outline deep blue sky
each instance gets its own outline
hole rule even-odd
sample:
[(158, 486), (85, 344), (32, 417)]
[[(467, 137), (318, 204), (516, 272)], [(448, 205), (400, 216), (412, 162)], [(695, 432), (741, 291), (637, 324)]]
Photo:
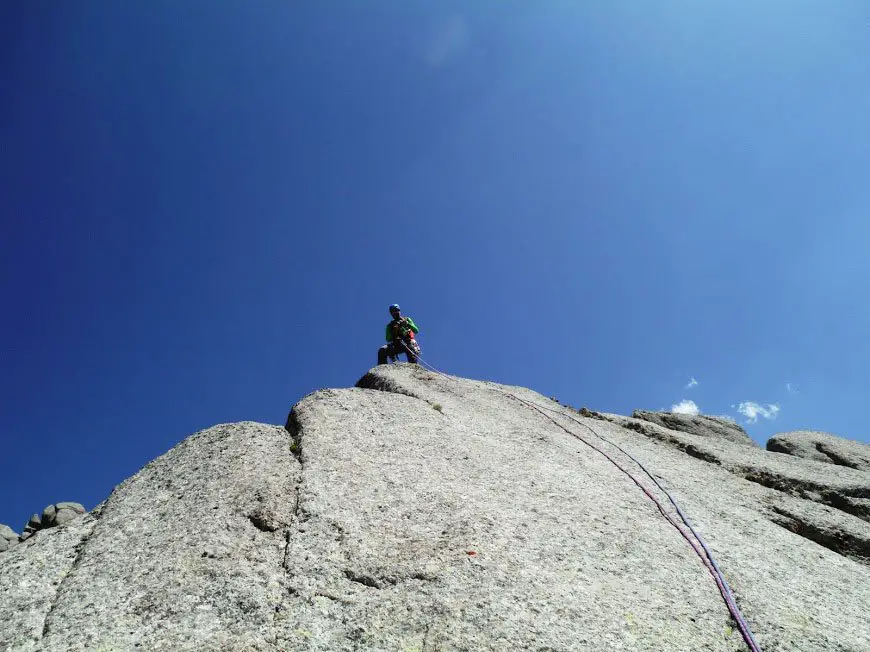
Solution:
[(351, 386), (374, 362), (392, 301), (419, 323), (425, 359), (451, 373), (532, 387), (574, 405), (622, 413), (692, 400), (705, 413), (735, 416), (742, 402), (779, 406), (778, 415), (745, 426), (759, 442), (784, 429), (818, 428), (865, 441), (870, 322), (870, 5), (863, 1), (547, 2), (168, 1), (114, 2), (93, 0), (82, 3), (4, 3), (0, 9), (0, 384), (0, 520), (19, 530), (29, 514), (54, 501), (77, 500), (92, 508), (119, 482), (195, 430), (237, 419), (282, 423), (291, 404), (316, 388)]

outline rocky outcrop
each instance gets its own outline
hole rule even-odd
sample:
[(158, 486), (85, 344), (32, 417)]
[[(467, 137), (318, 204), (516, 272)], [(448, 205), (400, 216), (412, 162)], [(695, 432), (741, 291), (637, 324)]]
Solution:
[(21, 536), (17, 538), (21, 541), (25, 541), (40, 530), (66, 525), (85, 514), (86, 510), (81, 504), (73, 502), (63, 502), (47, 506), (43, 511), (41, 515), (35, 513), (30, 517), (25, 525)]
[(768, 451), (783, 453), (794, 456), (826, 463), (838, 465), (866, 471), (870, 471), (870, 445), (865, 444), (855, 441), (844, 439), (828, 433), (813, 431), (794, 431), (775, 435), (768, 441), (766, 447)]
[(41, 518), (42, 527), (46, 528), (66, 525), (87, 512), (81, 504), (73, 502), (62, 502), (46, 507), (43, 512)]
[(12, 530), (11, 528), (4, 524), (0, 524), (0, 552), (4, 552), (18, 544), (19, 535)]
[(701, 415), (694, 415), (666, 412), (656, 412), (640, 410), (635, 410), (632, 415), (633, 418), (651, 422), (668, 429), (705, 437), (723, 439), (732, 442), (746, 444), (754, 447), (758, 446), (738, 423), (726, 418)]
[(64, 528), (47, 529), (0, 557), (0, 649), (45, 651), (107, 649), (364, 651), (368, 650), (700, 650), (733, 652), (746, 649), (704, 564), (637, 483), (659, 498), (665, 513), (673, 513), (668, 501), (631, 458), (643, 463), (670, 492), (708, 542), (764, 652), (870, 650), (870, 567), (867, 563), (870, 521), (861, 501), (870, 498), (870, 473), (772, 453), (730, 439), (671, 429), (646, 420), (589, 412), (587, 418), (530, 390), (433, 374), (411, 364), (376, 367), (352, 389), (316, 391), (295, 405), (284, 428), (252, 423), (220, 425), (192, 436), (121, 485), (101, 507)]
[(39, 514), (34, 513), (25, 524), (20, 538), (21, 542), (25, 540), (42, 528), (41, 517)]
[[(807, 532), (828, 528), (828, 515), (845, 514), (858, 518), (838, 519), (845, 540), (853, 536), (870, 541), (864, 521), (870, 522), (870, 478), (867, 474), (810, 463), (797, 463), (792, 459), (766, 453), (758, 448), (739, 447), (707, 437), (669, 429), (641, 420), (618, 415), (588, 412), (594, 418), (616, 424), (673, 447), (692, 457), (720, 467), (743, 479), (777, 490), (776, 500), (781, 501), (788, 497), (795, 497), (833, 509), (838, 512), (823, 512), (811, 509), (805, 504), (805, 515), (812, 514), (816, 520), (803, 522), (798, 529)], [(837, 551), (848, 555), (855, 547), (837, 545), (834, 539), (828, 539)], [(866, 562), (866, 555), (858, 554), (856, 560)], [(782, 519), (780, 514), (773, 520), (781, 525)]]

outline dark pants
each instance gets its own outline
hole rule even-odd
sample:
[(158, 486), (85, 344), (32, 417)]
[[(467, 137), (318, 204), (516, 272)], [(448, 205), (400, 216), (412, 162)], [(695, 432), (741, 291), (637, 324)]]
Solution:
[(406, 354), (409, 363), (417, 363), (417, 358), (410, 349), (405, 346), (402, 342), (395, 341), (382, 346), (378, 351), (378, 364), (387, 364), (387, 357), (395, 357), (402, 353)]

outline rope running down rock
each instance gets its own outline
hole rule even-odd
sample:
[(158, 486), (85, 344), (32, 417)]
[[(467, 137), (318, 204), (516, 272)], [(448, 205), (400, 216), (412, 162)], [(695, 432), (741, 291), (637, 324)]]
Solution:
[[(641, 462), (619, 445), (609, 440), (590, 426), (576, 418), (563, 412), (519, 397), (505, 390), (500, 390), (502, 393), (536, 411), (567, 433), (602, 455), (632, 480), (657, 507), (665, 519), (675, 527), (691, 546), (712, 576), (729, 611), (751, 652), (762, 652), (750, 629), (722, 572), (704, 540), (691, 524), (673, 497)], [(544, 412), (552, 412), (570, 420), (587, 429), (597, 438), (620, 451), (635, 463), (652, 481), (655, 485), (668, 499), (676, 511), (685, 528), (671, 515), (667, 513), (662, 503), (636, 478), (610, 455), (581, 436), (573, 432)], [(436, 368), (417, 355), (417, 359), (426, 369), (448, 378), (452, 377)]]

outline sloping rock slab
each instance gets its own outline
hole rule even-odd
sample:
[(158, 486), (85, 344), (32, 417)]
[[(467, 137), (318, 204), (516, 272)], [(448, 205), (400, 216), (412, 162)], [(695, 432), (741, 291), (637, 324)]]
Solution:
[[(607, 549), (595, 545), (598, 536), (612, 527), (608, 510), (598, 514), (600, 491), (620, 491), (619, 504), (629, 500), (624, 485), (645, 499), (637, 487), (601, 456), (554, 426), (549, 419), (504, 396), (507, 391), (551, 411), (562, 411), (565, 419), (552, 415), (570, 431), (595, 443), (645, 482), (642, 472), (613, 445), (619, 445), (648, 467), (670, 490), (711, 547), (764, 651), (870, 650), (870, 626), (865, 615), (870, 607), (870, 571), (863, 561), (868, 531), (860, 504), (850, 505), (845, 499), (858, 501), (870, 485), (870, 475), (802, 460), (787, 460), (741, 442), (671, 430), (640, 419), (598, 420), (586, 418), (525, 389), (444, 377), (401, 365), (375, 368), (360, 381), (359, 385), (418, 397), (424, 413), (437, 404), (451, 424), (463, 425), (500, 451), (515, 426), (528, 437), (508, 461), (496, 456), (477, 470), (478, 480), (466, 480), (473, 487), (489, 486), (493, 470), (506, 468), (517, 475), (528, 465), (537, 466), (539, 478), (554, 478), (550, 465), (557, 464), (564, 438), (577, 445), (584, 464), (574, 463), (584, 489), (572, 498), (568, 479), (557, 476), (559, 509), (585, 526), (573, 532), (581, 545), (566, 547), (567, 559), (599, 569), (598, 582), (610, 573), (598, 557)], [(667, 643), (657, 642), (643, 626), (637, 639), (615, 643), (627, 649), (716, 649), (731, 644), (742, 651), (744, 643), (715, 641), (714, 627), (695, 638), (683, 630)], [(598, 647), (577, 632), (554, 645), (546, 638), (512, 639), (515, 649), (609, 649), (608, 643)], [(541, 509), (542, 496), (531, 493), (517, 501), (515, 494), (531, 485), (518, 480), (508, 487), (500, 487), (504, 502)], [(669, 577), (680, 577), (669, 556), (630, 555), (632, 567), (666, 565)], [(665, 614), (669, 607), (659, 604), (658, 588), (638, 579), (639, 604), (648, 600)], [(651, 522), (662, 517), (656, 512), (636, 521), (635, 537), (644, 540), (657, 530)], [(550, 595), (535, 602), (545, 612), (555, 604), (566, 614), (572, 603)], [(594, 611), (582, 619), (589, 632), (607, 632), (607, 626)], [(530, 554), (522, 563), (547, 565), (549, 561)], [(448, 477), (455, 469), (430, 469), (435, 475)], [(480, 649), (499, 649), (497, 644), (483, 638)], [(585, 517), (570, 512), (575, 506), (587, 510)], [(524, 513), (536, 526), (539, 513)], [(453, 638), (446, 648), (464, 648)], [(479, 515), (475, 522), (487, 523), (486, 532), (493, 527)], [(416, 429), (410, 427), (407, 437), (416, 439)], [(592, 463), (599, 460), (613, 475)], [(489, 520), (501, 523), (499, 512)], [(603, 601), (605, 611), (615, 606)]]
[[(393, 369), (374, 370), (360, 383), (392, 389), (388, 392), (364, 389), (319, 391), (296, 405), (287, 424), (300, 448), (304, 468), (298, 527), (291, 535), (288, 561), (292, 591), (282, 616), (288, 632), (278, 647), (289, 650), (599, 650), (603, 649), (742, 650), (742, 641), (729, 625), (727, 612), (707, 571), (681, 537), (637, 488), (606, 460), (490, 383), (446, 379), (396, 364)], [(553, 404), (532, 391), (515, 388), (517, 395)]]
[(69, 574), (63, 579), (41, 632), (40, 650), (47, 652), (90, 649), (115, 650), (251, 650), (274, 649), (270, 642), (271, 623), (285, 590), (283, 566), (287, 531), (295, 510), (299, 465), (291, 451), (291, 440), (284, 428), (247, 422), (212, 427), (191, 437), (151, 463), (114, 491)]
[(41, 642), (47, 616), (54, 605), (58, 588), (70, 573), (96, 523), (95, 516), (86, 515), (67, 527), (42, 531), (0, 556), (0, 650), (27, 652), (42, 649)]
[(632, 414), (633, 418), (648, 421), (669, 429), (705, 437), (716, 438), (757, 447), (757, 445), (739, 424), (724, 418), (709, 416), (635, 410)]
[(768, 441), (766, 447), (768, 451), (783, 453), (794, 456), (870, 472), (870, 445), (855, 441), (846, 439), (827, 433), (815, 431), (794, 431), (775, 435)]

